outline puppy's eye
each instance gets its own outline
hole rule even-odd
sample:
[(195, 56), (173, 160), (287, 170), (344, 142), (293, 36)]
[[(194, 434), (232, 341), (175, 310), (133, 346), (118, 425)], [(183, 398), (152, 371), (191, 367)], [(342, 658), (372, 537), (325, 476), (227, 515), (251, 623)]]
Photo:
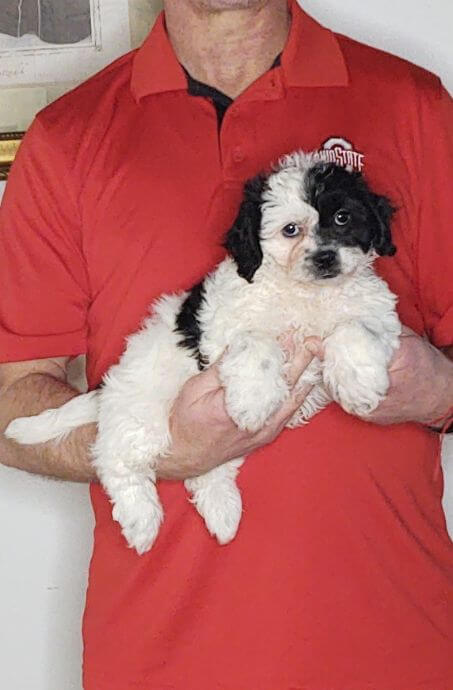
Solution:
[(341, 209), (335, 214), (334, 219), (335, 224), (339, 226), (343, 226), (347, 225), (350, 220), (351, 216), (349, 212), (345, 210)]
[(299, 226), (293, 223), (290, 223), (283, 227), (282, 232), (282, 234), (286, 237), (295, 237), (299, 235), (300, 234), (300, 230)]

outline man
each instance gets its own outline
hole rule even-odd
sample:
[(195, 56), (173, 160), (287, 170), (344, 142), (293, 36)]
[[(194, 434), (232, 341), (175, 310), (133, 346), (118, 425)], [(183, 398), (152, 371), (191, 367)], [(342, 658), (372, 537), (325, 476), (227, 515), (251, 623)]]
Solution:
[[(443, 351), (453, 343), (453, 287), (445, 281), (452, 263), (447, 247), (453, 208), (451, 196), (441, 191), (453, 168), (453, 147), (447, 128), (452, 112), (451, 101), (434, 77), (404, 62), (329, 32), (287, 0), (166, 0), (165, 10), (142, 49), (121, 59), (40, 114), (27, 135), (11, 175), (1, 216), (0, 340), (3, 429), (10, 419), (60, 405), (75, 394), (64, 381), (69, 358), (86, 351), (88, 380), (93, 388), (123, 350), (124, 336), (137, 329), (152, 299), (161, 293), (188, 287), (222, 257), (221, 238), (236, 213), (244, 181), (283, 153), (300, 147), (364, 172), (377, 190), (390, 196), (399, 210), (394, 228), (397, 256), (380, 261), (378, 269), (398, 295), (400, 316), (408, 328), (390, 370), (392, 389), (370, 421), (357, 420), (332, 404), (302, 429), (280, 431), (300, 400), (292, 399), (259, 435), (240, 433), (226, 416), (215, 367), (187, 382), (172, 413), (173, 454), (162, 464), (160, 491), (167, 517), (153, 550), (141, 557), (126, 548), (103, 489), (93, 482), (91, 492), (97, 522), (84, 625), (84, 681), (86, 690), (213, 690), (446, 690), (453, 686), (451, 661), (453, 557), (440, 504), (439, 437), (427, 426), (447, 423), (452, 401), (453, 364)], [(180, 480), (255, 449), (239, 476), (245, 504), (240, 531), (231, 545), (219, 548), (189, 505)], [(10, 466), (68, 479), (95, 480), (87, 452), (96, 430), (88, 425), (61, 442), (24, 449), (2, 440), (1, 457)], [(294, 354), (293, 382), (313, 357), (308, 346)]]

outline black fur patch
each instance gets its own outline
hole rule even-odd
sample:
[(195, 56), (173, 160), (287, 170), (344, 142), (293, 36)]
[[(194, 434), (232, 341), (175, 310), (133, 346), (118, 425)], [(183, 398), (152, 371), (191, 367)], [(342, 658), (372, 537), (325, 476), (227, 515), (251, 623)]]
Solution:
[[(390, 224), (395, 210), (388, 198), (373, 194), (361, 173), (348, 171), (337, 165), (320, 163), (312, 168), (307, 174), (306, 187), (308, 201), (319, 213), (319, 233), (321, 238), (327, 242), (334, 242), (344, 246), (359, 246), (366, 254), (372, 246), (379, 255), (395, 255), (396, 249), (392, 242)], [(333, 223), (334, 214), (341, 208), (350, 211), (352, 217), (349, 226), (341, 229)]]
[(263, 258), (260, 241), (260, 231), (262, 214), (261, 212), (262, 194), (265, 187), (266, 179), (263, 175), (259, 175), (246, 182), (243, 197), (238, 214), (231, 229), (227, 233), (224, 245), (235, 261), (238, 268), (238, 274), (249, 282), (252, 282), (253, 276), (261, 264)]
[(190, 291), (189, 295), (183, 303), (179, 312), (176, 318), (176, 326), (175, 331), (181, 333), (183, 337), (178, 343), (179, 346), (192, 350), (192, 354), (197, 360), (198, 366), (201, 371), (206, 368), (209, 364), (201, 354), (199, 348), (201, 333), (200, 325), (197, 318), (204, 298), (204, 284), (203, 281), (194, 286)]

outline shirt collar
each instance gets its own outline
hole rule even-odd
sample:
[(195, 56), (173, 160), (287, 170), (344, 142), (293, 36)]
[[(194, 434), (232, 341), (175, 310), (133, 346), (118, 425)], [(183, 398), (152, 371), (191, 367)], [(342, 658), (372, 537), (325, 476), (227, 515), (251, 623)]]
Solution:
[[(290, 87), (307, 87), (346, 86), (349, 81), (347, 67), (336, 35), (321, 25), (303, 11), (295, 0), (287, 0), (293, 18), (287, 43), (283, 51), (281, 61), (284, 83)], [(132, 93), (137, 101), (146, 96), (154, 94), (187, 89), (187, 80), (184, 71), (177, 58), (166, 32), (163, 11), (158, 17), (150, 34), (134, 56), (132, 69), (131, 86)]]
[(334, 33), (320, 24), (301, 9), (295, 0), (289, 0), (289, 5), (292, 16), (291, 28), (287, 43), (282, 54), (282, 66), (285, 83), (289, 86), (302, 87), (314, 87), (347, 86), (349, 82), (349, 76), (345, 61), (338, 39)]

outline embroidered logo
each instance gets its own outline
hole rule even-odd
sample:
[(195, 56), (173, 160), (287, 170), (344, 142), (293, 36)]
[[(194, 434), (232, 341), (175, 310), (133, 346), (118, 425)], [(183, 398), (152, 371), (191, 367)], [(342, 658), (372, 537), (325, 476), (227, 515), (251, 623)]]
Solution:
[(364, 161), (365, 155), (355, 150), (353, 144), (342, 137), (331, 137), (323, 143), (321, 147), (314, 155), (317, 160), (324, 162), (328, 162), (335, 163), (345, 168), (350, 172), (354, 171), (361, 172), (364, 166)]

